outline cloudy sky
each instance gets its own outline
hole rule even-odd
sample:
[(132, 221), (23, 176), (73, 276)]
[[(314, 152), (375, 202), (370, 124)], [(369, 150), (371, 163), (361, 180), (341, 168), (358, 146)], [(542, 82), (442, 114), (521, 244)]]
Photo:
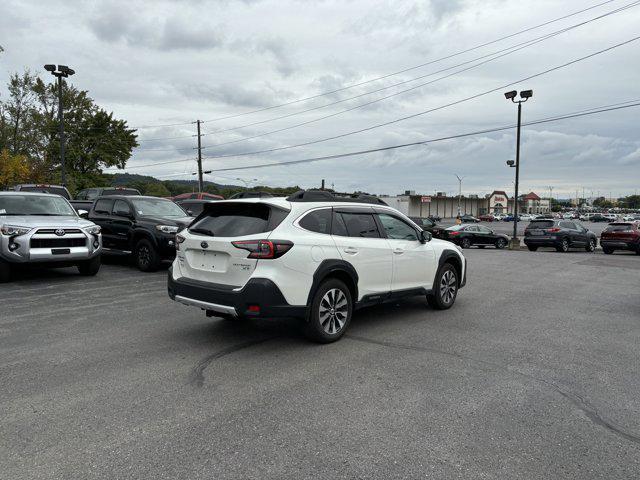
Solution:
[[(205, 158), (205, 170), (298, 160), (412, 142), (511, 125), (516, 121), (516, 107), (504, 99), (502, 92), (512, 89), (534, 89), (534, 97), (522, 107), (524, 122), (640, 99), (640, 40), (524, 82), (519, 80), (639, 36), (640, 5), (563, 32), (558, 32), (633, 3), (629, 0), (613, 0), (584, 12), (500, 41), (492, 41), (597, 4), (604, 0), (424, 0), (420, 1), (336, 0), (48, 1), (4, 0), (0, 4), (0, 84), (5, 85), (10, 74), (27, 68), (40, 73), (44, 63), (68, 64), (78, 72), (70, 80), (108, 110), (139, 129), (140, 144), (129, 163), (131, 173), (151, 174), (164, 179), (190, 177), (195, 168), (195, 119), (201, 119), (205, 157), (241, 154), (313, 142), (309, 145), (260, 154)], [(510, 130), (315, 163), (221, 172), (206, 178), (223, 183), (238, 177), (261, 184), (315, 186), (322, 178), (342, 191), (362, 190), (378, 193), (457, 191), (456, 174), (463, 176), (463, 192), (484, 194), (498, 188), (512, 191), (514, 170), (504, 164), (515, 155), (515, 130)], [(584, 189), (587, 195), (623, 195), (640, 191), (640, 107), (526, 127), (523, 131), (521, 180), (523, 189), (545, 194), (552, 185), (555, 196), (566, 197)], [(320, 140), (364, 129), (369, 130), (326, 141)], [(413, 118), (370, 129), (409, 116)], [(494, 89), (498, 91), (458, 102)], [(290, 105), (248, 113), (286, 103)]]

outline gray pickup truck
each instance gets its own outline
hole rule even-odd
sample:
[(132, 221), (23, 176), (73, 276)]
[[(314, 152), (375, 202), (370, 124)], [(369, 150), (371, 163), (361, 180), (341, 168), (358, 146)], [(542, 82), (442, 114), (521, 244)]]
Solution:
[(0, 192), (0, 283), (9, 281), (13, 268), (22, 265), (33, 265), (51, 267), (61, 267), (76, 266), (82, 275), (91, 276), (96, 275), (100, 268), (100, 257), (102, 249), (102, 240), (99, 226), (88, 220), (81, 218), (65, 198), (54, 194), (22, 192)]

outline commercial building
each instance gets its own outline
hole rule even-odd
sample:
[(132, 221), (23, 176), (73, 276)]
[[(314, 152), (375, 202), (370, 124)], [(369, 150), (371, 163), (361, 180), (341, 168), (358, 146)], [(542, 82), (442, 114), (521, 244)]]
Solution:
[[(433, 195), (419, 195), (412, 191), (407, 191), (403, 194), (394, 196), (380, 196), (388, 205), (400, 211), (406, 215), (416, 217), (423, 217), (436, 216), (446, 218), (454, 218), (458, 213), (458, 203), (462, 215), (467, 214), (476, 216), (488, 213), (505, 214), (513, 212), (513, 198), (509, 198), (505, 191), (494, 191), (490, 194), (483, 197), (477, 195), (455, 196), (448, 196), (441, 191)], [(533, 213), (537, 214), (550, 212), (549, 199), (543, 199), (533, 192), (520, 196), (518, 207), (519, 213)]]

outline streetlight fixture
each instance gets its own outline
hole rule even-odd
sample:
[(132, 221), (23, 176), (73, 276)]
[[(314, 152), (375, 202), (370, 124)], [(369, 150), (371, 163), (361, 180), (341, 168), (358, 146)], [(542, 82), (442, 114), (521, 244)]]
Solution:
[(517, 236), (518, 208), (519, 164), (520, 166), (520, 148), (521, 116), (522, 104), (534, 95), (532, 90), (526, 90), (520, 91), (520, 100), (516, 100), (517, 90), (512, 90), (514, 91), (505, 92), (504, 95), (507, 100), (510, 100), (518, 105), (517, 114), (516, 156), (515, 162), (511, 160), (507, 162), (507, 166), (516, 168), (515, 177), (515, 183), (514, 210), (513, 236), (510, 245), (510, 249), (519, 249), (520, 245), (520, 242)]
[(66, 185), (65, 153), (65, 136), (64, 129), (63, 106), (63, 78), (66, 78), (75, 74), (74, 70), (65, 65), (58, 65), (56, 71), (56, 65), (52, 64), (46, 64), (43, 68), (57, 78), (58, 82), (58, 98), (59, 102), (58, 107), (59, 134), (60, 150), (61, 174), (61, 181), (62, 185)]

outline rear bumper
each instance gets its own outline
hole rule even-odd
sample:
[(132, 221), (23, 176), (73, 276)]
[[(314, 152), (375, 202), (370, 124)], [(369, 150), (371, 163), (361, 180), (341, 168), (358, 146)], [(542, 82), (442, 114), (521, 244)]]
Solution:
[[(307, 306), (293, 306), (288, 304), (279, 289), (273, 281), (263, 278), (253, 278), (243, 287), (239, 289), (225, 285), (214, 284), (183, 278), (173, 279), (173, 268), (169, 268), (168, 277), (168, 295), (173, 300), (188, 305), (197, 307), (206, 311), (236, 317), (279, 318), (306, 318)], [(259, 311), (249, 310), (250, 306), (259, 307)]]
[(551, 238), (547, 238), (541, 237), (543, 238), (531, 237), (525, 237), (524, 240), (525, 245), (530, 246), (542, 246), (555, 247), (561, 243), (562, 239), (558, 237)]
[(636, 242), (630, 242), (618, 240), (610, 239), (601, 239), (600, 242), (601, 247), (605, 248), (627, 250), (636, 251), (640, 251), (640, 243)]

